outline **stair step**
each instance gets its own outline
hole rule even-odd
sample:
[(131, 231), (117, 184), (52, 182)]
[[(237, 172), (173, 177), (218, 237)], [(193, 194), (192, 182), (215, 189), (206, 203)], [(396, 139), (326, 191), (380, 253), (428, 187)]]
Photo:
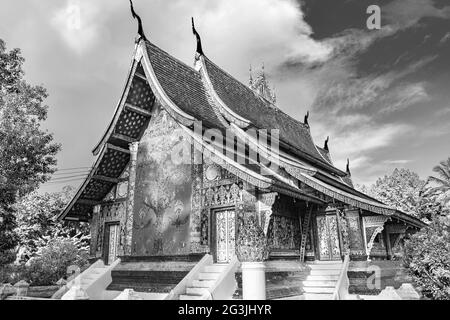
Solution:
[(342, 264), (342, 261), (338, 260), (323, 261), (317, 260), (316, 261), (308, 262), (308, 265), (318, 265), (335, 264)]
[(201, 288), (189, 287), (187, 288), (186, 289), (186, 294), (189, 295), (203, 295), (208, 293), (208, 290), (205, 288)]
[(202, 288), (209, 288), (213, 286), (215, 282), (216, 281), (208, 280), (193, 280), (191, 287)]
[(337, 282), (339, 278), (339, 274), (335, 275), (325, 274), (321, 275), (309, 275), (307, 276), (305, 281), (335, 281)]
[(342, 268), (342, 264), (312, 264), (308, 266), (313, 270), (332, 270), (336, 269), (340, 270)]
[(220, 273), (214, 272), (200, 272), (198, 278), (200, 280), (216, 280), (220, 275)]
[(305, 280), (307, 281), (303, 281), (303, 287), (330, 287), (334, 288), (336, 286), (337, 282), (338, 281), (325, 281), (321, 280), (317, 281)]
[(213, 264), (215, 265), (205, 266), (204, 268), (204, 272), (215, 273), (220, 273), (224, 271), (227, 266), (228, 265), (220, 264)]
[(304, 296), (305, 300), (331, 300), (332, 298), (332, 294), (321, 294), (309, 293), (305, 293)]
[(322, 293), (331, 294), (333, 293), (335, 288), (333, 287), (303, 287), (304, 292), (307, 293)]
[(317, 275), (322, 276), (333, 275), (337, 275), (339, 276), (341, 270), (340, 269), (332, 270), (314, 269), (310, 271), (310, 275)]
[(200, 295), (180, 295), (179, 298), (179, 300), (202, 300), (202, 296)]

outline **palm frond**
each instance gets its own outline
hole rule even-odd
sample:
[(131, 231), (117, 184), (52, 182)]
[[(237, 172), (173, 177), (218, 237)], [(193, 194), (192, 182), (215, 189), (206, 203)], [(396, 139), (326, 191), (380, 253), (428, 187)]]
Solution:
[(450, 181), (448, 181), (438, 178), (431, 176), (429, 178), (429, 182), (433, 182), (443, 187), (445, 187), (450, 188)]
[(440, 165), (436, 166), (433, 168), (433, 172), (437, 173), (442, 179), (446, 180), (450, 180), (450, 173), (443, 164), (442, 162)]

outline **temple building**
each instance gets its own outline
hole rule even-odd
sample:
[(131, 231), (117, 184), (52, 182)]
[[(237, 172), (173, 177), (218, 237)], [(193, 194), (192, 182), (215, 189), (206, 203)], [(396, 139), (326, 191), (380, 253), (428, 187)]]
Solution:
[[(197, 42), (194, 65), (190, 66), (178, 60), (147, 39), (140, 27), (131, 64), (122, 93), (109, 126), (93, 151), (96, 159), (89, 174), (59, 218), (72, 221), (89, 222), (91, 229), (90, 255), (93, 262), (101, 258), (106, 265), (112, 265), (120, 259), (113, 269), (110, 290), (138, 289), (143, 282), (155, 281), (161, 284), (157, 289), (148, 283), (142, 291), (168, 292), (208, 254), (214, 264), (225, 266), (235, 260), (267, 263), (267, 267), (279, 261), (335, 261), (341, 263), (347, 255), (350, 260), (394, 259), (401, 252), (402, 238), (424, 226), (422, 222), (356, 190), (353, 185), (349, 165), (345, 171), (333, 165), (328, 139), (322, 147), (313, 142), (308, 114), (302, 123), (284, 113), (276, 101), (274, 90), (270, 89), (264, 71), (251, 77), (249, 85), (241, 83), (215, 63), (203, 51), (199, 34), (193, 29)], [(139, 278), (139, 273), (146, 263), (155, 265), (164, 261), (166, 270), (173, 271), (172, 277), (163, 285), (158, 277)], [(169, 270), (174, 261), (187, 268)]]

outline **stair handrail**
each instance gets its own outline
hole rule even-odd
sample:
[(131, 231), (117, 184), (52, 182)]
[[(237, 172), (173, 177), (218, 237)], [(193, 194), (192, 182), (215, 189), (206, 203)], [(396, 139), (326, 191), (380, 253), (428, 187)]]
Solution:
[(238, 256), (234, 256), (227, 266), (221, 273), (219, 277), (214, 284), (209, 290), (208, 288), (209, 294), (209, 299), (214, 300), (225, 300), (230, 299), (237, 288), (237, 284), (235, 276), (235, 272), (239, 265), (239, 261), (237, 257)]
[(112, 270), (121, 263), (121, 259), (117, 258), (116, 260), (109, 265), (104, 265), (104, 272), (97, 276), (89, 285), (86, 289), (86, 293), (87, 293), (91, 300), (103, 300), (103, 293), (112, 282)]
[(338, 281), (335, 288), (333, 293), (332, 300), (346, 300), (349, 294), (349, 280), (347, 272), (348, 272), (349, 265), (350, 261), (350, 257), (347, 253), (344, 258), (344, 260), (339, 276)]
[(163, 300), (177, 300), (181, 294), (185, 294), (186, 288), (192, 284), (193, 280), (195, 280), (198, 274), (202, 271), (204, 267), (213, 264), (213, 257), (209, 254), (205, 254), (203, 257), (190, 271), (170, 292)]
[(59, 299), (56, 297), (61, 297), (70, 290), (71, 287), (76, 283), (78, 283), (75, 281), (81, 281), (81, 278), (85, 275), (89, 273), (92, 269), (100, 267), (104, 267), (104, 263), (102, 259), (99, 259), (93, 263), (85, 270), (83, 272), (76, 275), (52, 295), (52, 299)]

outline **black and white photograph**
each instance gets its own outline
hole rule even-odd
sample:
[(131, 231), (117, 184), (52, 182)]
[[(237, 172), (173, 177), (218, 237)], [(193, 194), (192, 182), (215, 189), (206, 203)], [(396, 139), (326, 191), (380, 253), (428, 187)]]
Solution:
[(74, 300), (130, 300), (149, 301), (184, 319), (257, 316), (261, 318), (277, 316), (283, 305), (296, 309), (311, 300), (415, 300), (414, 305), (425, 301), (450, 300), (450, 0), (8, 0), (0, 3), (0, 307), (9, 300), (35, 301)]

